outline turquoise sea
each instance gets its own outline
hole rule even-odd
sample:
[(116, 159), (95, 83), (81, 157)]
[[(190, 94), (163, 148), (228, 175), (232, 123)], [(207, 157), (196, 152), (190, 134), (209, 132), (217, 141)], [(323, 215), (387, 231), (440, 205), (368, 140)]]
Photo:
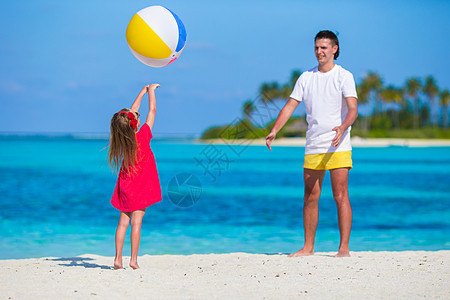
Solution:
[[(271, 153), (264, 146), (195, 144), (191, 141), (154, 139), (151, 145), (157, 161), (163, 195), (163, 201), (149, 208), (144, 218), (141, 241), (140, 254), (177, 254), (242, 252), (257, 253), (287, 253), (298, 250), (303, 245), (302, 213), (303, 191), (302, 167), (304, 147), (274, 147)], [(109, 203), (117, 179), (106, 164), (107, 140), (70, 137), (20, 136), (0, 136), (0, 259), (55, 256), (68, 257), (89, 253), (114, 257), (114, 236), (119, 214)], [(349, 188), (353, 214), (353, 224), (350, 247), (354, 251), (450, 250), (450, 147), (421, 148), (387, 147), (383, 148), (354, 148), (353, 155), (354, 168), (350, 171)], [(339, 240), (336, 210), (327, 173), (323, 187), (315, 251), (337, 251)], [(123, 255), (131, 254), (128, 236)]]

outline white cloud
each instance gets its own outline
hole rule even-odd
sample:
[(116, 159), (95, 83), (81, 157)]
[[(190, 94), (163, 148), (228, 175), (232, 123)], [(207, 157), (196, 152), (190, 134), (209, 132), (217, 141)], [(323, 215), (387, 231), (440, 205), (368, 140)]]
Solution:
[(215, 49), (215, 46), (213, 44), (206, 42), (191, 42), (187, 41), (187, 47), (189, 47), (189, 49), (198, 50), (211, 50)]
[(15, 94), (22, 93), (26, 91), (26, 86), (18, 82), (9, 80), (10, 81), (4, 81), (0, 82), (0, 91), (2, 91), (4, 93), (11, 94)]

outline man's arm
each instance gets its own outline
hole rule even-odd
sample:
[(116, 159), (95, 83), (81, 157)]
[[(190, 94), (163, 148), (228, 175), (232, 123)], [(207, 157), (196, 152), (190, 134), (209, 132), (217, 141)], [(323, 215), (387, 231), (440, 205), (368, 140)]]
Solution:
[(270, 133), (266, 138), (266, 144), (270, 151), (271, 151), (271, 144), (274, 139), (275, 139), (276, 135), (281, 129), (289, 119), (295, 110), (299, 103), (300, 102), (292, 98), (290, 98), (280, 112), (274, 125)]
[(348, 108), (348, 112), (346, 117), (344, 121), (341, 125), (336, 127), (331, 130), (336, 131), (336, 134), (332, 141), (332, 145), (333, 147), (337, 147), (340, 143), (343, 135), (346, 130), (353, 124), (356, 119), (358, 115), (357, 99), (354, 97), (347, 97), (345, 98)]

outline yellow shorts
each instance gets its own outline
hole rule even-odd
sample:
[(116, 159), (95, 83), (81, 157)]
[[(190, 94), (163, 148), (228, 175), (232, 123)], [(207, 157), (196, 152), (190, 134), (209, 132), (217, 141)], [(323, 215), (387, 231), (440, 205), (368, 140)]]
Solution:
[(304, 160), (304, 168), (308, 169), (319, 170), (327, 170), (341, 168), (347, 168), (351, 169), (352, 167), (351, 151), (344, 151), (342, 152), (338, 152), (318, 154), (309, 154), (305, 155)]

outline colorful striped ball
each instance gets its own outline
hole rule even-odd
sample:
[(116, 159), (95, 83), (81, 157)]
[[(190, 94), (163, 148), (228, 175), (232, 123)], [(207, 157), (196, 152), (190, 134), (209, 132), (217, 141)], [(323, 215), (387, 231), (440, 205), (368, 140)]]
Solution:
[(177, 59), (185, 47), (186, 39), (186, 31), (182, 22), (178, 16), (167, 8), (160, 6), (150, 6), (137, 12), (129, 22), (126, 32), (126, 39), (131, 51), (137, 59), (148, 66), (157, 67), (163, 67), (169, 65)]

